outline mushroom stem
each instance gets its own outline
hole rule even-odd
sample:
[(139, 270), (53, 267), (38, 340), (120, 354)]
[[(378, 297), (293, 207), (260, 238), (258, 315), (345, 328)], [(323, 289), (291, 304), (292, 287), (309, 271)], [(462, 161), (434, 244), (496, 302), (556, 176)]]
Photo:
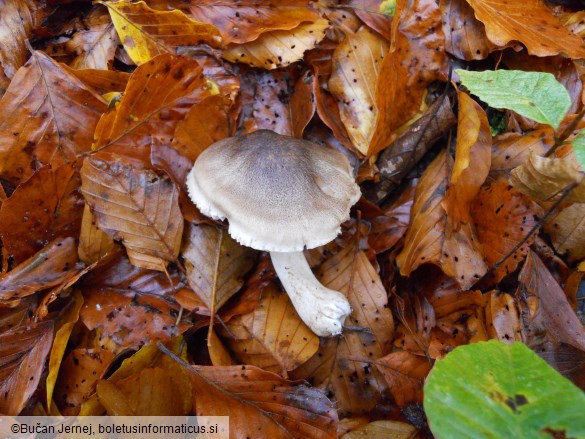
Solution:
[(326, 288), (317, 280), (310, 268), (302, 251), (297, 252), (270, 252), (273, 265), (278, 276), (300, 317), (315, 334), (326, 337), (336, 335), (341, 333), (344, 320), (351, 313), (351, 307), (346, 297), (340, 292)]

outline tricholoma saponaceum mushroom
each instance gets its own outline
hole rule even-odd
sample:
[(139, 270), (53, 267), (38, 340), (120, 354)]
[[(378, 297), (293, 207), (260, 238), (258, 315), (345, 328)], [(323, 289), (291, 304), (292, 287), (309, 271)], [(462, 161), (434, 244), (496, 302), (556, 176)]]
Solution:
[(350, 208), (360, 197), (360, 187), (355, 183), (349, 160), (341, 153), (306, 140), (283, 136), (267, 130), (260, 130), (247, 135), (223, 139), (210, 146), (198, 158), (187, 178), (187, 185), (190, 197), (202, 213), (214, 219), (229, 219), (229, 234), (241, 244), (255, 249), (269, 252), (277, 275), (302, 320), (319, 336), (330, 336), (340, 334), (344, 320), (352, 312), (348, 300), (342, 293), (324, 287), (313, 274), (303, 254), (303, 248), (311, 249), (332, 241), (340, 231), (340, 224), (349, 219)]

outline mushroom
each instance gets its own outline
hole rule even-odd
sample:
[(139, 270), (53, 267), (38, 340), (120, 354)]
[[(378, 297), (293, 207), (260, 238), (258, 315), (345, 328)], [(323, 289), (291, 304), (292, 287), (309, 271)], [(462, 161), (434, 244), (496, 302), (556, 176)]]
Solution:
[(342, 293), (326, 288), (315, 278), (302, 251), (317, 247), (332, 241), (340, 232), (340, 224), (349, 219), (350, 208), (361, 196), (360, 189), (354, 180), (351, 166), (344, 154), (312, 142), (280, 135), (268, 130), (260, 130), (247, 135), (223, 139), (210, 146), (198, 157), (187, 178), (187, 186), (190, 197), (203, 214), (218, 220), (229, 219), (229, 235), (241, 244), (255, 249), (269, 252), (276, 272), (300, 317), (314, 333), (320, 336), (340, 335), (344, 319), (352, 312), (348, 300)]

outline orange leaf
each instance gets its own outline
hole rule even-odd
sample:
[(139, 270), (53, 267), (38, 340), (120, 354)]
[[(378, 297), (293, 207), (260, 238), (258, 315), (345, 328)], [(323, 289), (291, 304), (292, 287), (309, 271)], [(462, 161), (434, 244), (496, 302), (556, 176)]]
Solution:
[(555, 17), (550, 9), (542, 1), (519, 2), (504, 0), (467, 0), (475, 12), (476, 17), (485, 25), (488, 38), (495, 44), (502, 47), (514, 40), (519, 41), (525, 45), (529, 53), (538, 56), (548, 56), (562, 54), (571, 58), (585, 58), (585, 44), (581, 39), (562, 26), (561, 22)]
[(283, 374), (299, 366), (315, 354), (319, 346), (319, 339), (300, 319), (286, 294), (272, 286), (265, 289), (258, 305), (254, 311), (231, 319), (228, 325), (229, 331), (229, 337), (226, 330), (225, 341), (241, 362), (253, 365), (272, 372)]
[(568, 261), (577, 261), (585, 258), (585, 203), (576, 203), (565, 208), (558, 212), (547, 221), (544, 228), (551, 238), (555, 250), (561, 254), (567, 253)]
[(414, 355), (405, 351), (397, 351), (377, 360), (375, 363), (377, 368), (384, 376), (389, 385), (389, 389), (397, 404), (402, 407), (410, 403), (422, 403), (424, 380), (431, 368), (431, 365), (426, 357)]
[(46, 358), (50, 350), (53, 336), (53, 324), (50, 320), (28, 326), (21, 326), (0, 334), (0, 412), (6, 415), (18, 415), (37, 388), (43, 371)]
[(199, 21), (212, 24), (219, 29), (226, 44), (231, 43), (244, 43), (255, 40), (264, 32), (276, 30), (291, 30), (303, 22), (313, 22), (320, 18), (318, 14), (310, 8), (308, 0), (288, 0), (282, 3), (276, 3), (265, 0), (239, 0), (232, 2), (226, 2), (222, 0), (201, 0), (191, 3), (190, 10), (194, 17)]
[(169, 261), (175, 261), (179, 252), (183, 228), (183, 220), (178, 203), (178, 190), (168, 177), (160, 177), (150, 170), (138, 169), (121, 161), (121, 157), (111, 156), (109, 160), (95, 158), (86, 160), (82, 169), (82, 191), (97, 220), (98, 226), (113, 238), (121, 240), (127, 249), (128, 254), (133, 264), (141, 267), (162, 270)]
[(90, 149), (94, 131), (99, 117), (106, 109), (105, 101), (76, 77), (68, 67), (58, 64), (42, 52), (35, 51), (25, 66), (17, 72), (0, 103), (0, 172), (3, 177), (15, 183), (25, 180), (33, 174), (33, 158), (43, 164), (51, 163), (54, 168), (63, 163), (74, 160), (77, 154)]

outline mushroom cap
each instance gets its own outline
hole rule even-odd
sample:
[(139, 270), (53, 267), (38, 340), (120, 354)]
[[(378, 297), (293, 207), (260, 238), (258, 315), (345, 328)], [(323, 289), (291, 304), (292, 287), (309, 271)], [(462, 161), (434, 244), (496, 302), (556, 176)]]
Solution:
[(349, 219), (350, 208), (361, 196), (360, 189), (354, 180), (351, 166), (345, 156), (341, 153), (309, 141), (280, 135), (268, 130), (260, 130), (247, 135), (223, 139), (210, 146), (197, 159), (187, 178), (188, 194), (202, 213), (215, 219), (229, 219), (229, 234), (241, 244), (258, 250), (288, 252), (317, 247), (333, 240), (340, 231), (340, 224)]

